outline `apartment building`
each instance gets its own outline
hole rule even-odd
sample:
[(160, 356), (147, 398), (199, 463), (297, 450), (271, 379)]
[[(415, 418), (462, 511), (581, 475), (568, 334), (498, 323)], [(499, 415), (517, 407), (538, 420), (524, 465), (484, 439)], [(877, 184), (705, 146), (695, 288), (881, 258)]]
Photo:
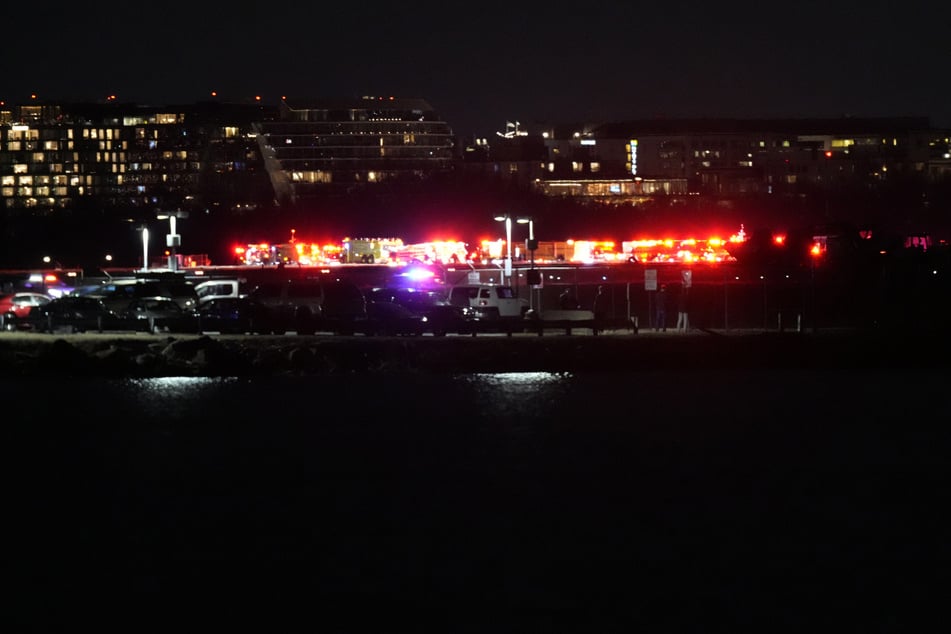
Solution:
[(48, 214), (59, 210), (92, 209), (106, 213), (133, 213), (137, 210), (178, 209), (189, 206), (256, 205), (262, 197), (271, 198), (270, 192), (261, 192), (260, 183), (268, 183), (251, 124), (272, 118), (277, 111), (258, 104), (204, 103), (156, 106), (108, 102), (104, 103), (32, 104), (0, 108), (0, 207), (10, 213)]
[(618, 199), (637, 200), (659, 195), (737, 195), (771, 193), (794, 193), (832, 188), (871, 187), (900, 179), (926, 181), (951, 176), (951, 131), (933, 128), (926, 117), (845, 118), (837, 119), (792, 119), (772, 120), (702, 119), (630, 121), (579, 126), (567, 134), (546, 130), (549, 159), (537, 186), (547, 194), (585, 197), (606, 200)]
[(7, 213), (51, 214), (59, 210), (93, 210), (99, 213), (150, 213), (157, 209), (240, 210), (269, 205), (299, 206), (327, 193), (348, 193), (410, 183), (416, 185), (450, 172), (483, 182), (538, 191), (546, 195), (628, 204), (672, 196), (738, 196), (768, 193), (803, 193), (825, 188), (874, 187), (901, 179), (925, 182), (951, 178), (951, 131), (933, 128), (923, 117), (811, 119), (664, 119), (522, 127), (517, 135), (477, 140), (462, 150), (449, 125), (424, 99), (367, 97), (351, 99), (282, 99), (279, 104), (201, 102), (184, 105), (143, 105), (112, 102), (71, 104), (39, 103), (0, 107), (0, 208)]

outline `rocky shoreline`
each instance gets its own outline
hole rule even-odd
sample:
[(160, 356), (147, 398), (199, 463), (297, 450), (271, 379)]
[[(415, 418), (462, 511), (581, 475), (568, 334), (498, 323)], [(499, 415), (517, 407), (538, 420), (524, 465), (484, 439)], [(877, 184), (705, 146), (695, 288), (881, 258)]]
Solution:
[(428, 372), (451, 373), (538, 371), (565, 372), (696, 370), (736, 367), (772, 369), (787, 368), (855, 369), (873, 366), (899, 367), (948, 368), (950, 356), (945, 338), (849, 333), (822, 334), (784, 333), (722, 334), (699, 332), (687, 335), (657, 336), (630, 334), (607, 336), (419, 337), (249, 337), (115, 335), (17, 336), (8, 333), (0, 336), (0, 375), (6, 377), (55, 376), (88, 377), (232, 376), (389, 372)]

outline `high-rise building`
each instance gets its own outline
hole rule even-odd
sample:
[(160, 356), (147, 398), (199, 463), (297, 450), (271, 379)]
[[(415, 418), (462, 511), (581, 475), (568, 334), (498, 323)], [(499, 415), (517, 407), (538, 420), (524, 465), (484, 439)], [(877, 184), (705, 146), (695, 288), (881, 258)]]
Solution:
[(257, 104), (250, 105), (204, 102), (188, 105), (152, 106), (109, 102), (105, 103), (30, 104), (0, 109), (0, 206), (9, 212), (51, 213), (56, 210), (93, 208), (99, 212), (127, 214), (190, 206), (247, 205), (274, 197), (260, 186), (269, 184), (250, 124), (272, 118), (277, 110)]

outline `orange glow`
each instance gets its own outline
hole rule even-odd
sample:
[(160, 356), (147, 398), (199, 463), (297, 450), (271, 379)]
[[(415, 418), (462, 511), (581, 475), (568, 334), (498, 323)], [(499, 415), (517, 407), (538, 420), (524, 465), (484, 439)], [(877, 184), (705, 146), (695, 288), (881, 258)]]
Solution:
[(833, 155), (832, 151), (825, 151), (825, 157), (827, 158), (831, 158)]
[(775, 235), (773, 236), (773, 240), (774, 244), (780, 246), (784, 245), (786, 240), (786, 236), (781, 234), (779, 235)]
[(822, 252), (822, 246), (818, 243), (814, 243), (810, 250), (810, 254), (815, 257), (821, 256)]
[(745, 242), (746, 235), (741, 225), (740, 232), (731, 236), (727, 242), (718, 237), (703, 239), (694, 238), (657, 240), (652, 238), (621, 242), (624, 259), (639, 263), (693, 263), (704, 262), (709, 263), (732, 262), (737, 259), (725, 249), (725, 245), (729, 243), (736, 244)]

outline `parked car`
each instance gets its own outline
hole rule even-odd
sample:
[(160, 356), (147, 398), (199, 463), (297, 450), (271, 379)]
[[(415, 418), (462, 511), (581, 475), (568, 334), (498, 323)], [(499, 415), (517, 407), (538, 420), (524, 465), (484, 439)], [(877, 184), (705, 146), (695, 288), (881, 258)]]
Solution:
[(166, 332), (182, 333), (187, 332), (197, 332), (198, 328), (197, 313), (193, 310), (185, 310), (176, 302), (170, 298), (164, 297), (145, 297), (132, 300), (126, 308), (119, 313), (119, 317), (127, 321), (129, 329), (153, 333)]
[(112, 311), (118, 313), (126, 309), (131, 301), (138, 298), (157, 297), (166, 297), (175, 301), (185, 311), (196, 309), (199, 299), (193, 283), (183, 278), (146, 278), (144, 279), (120, 279), (107, 281), (99, 284), (84, 286), (76, 289), (73, 294), (96, 298), (102, 300), (106, 307)]
[(367, 320), (366, 301), (361, 289), (352, 282), (334, 279), (319, 280), (301, 279), (293, 279), (277, 282), (270, 282), (258, 285), (248, 296), (267, 308), (271, 314), (270, 321), (278, 331), (294, 330), (300, 334), (312, 334), (319, 330), (327, 330), (341, 334), (353, 334)]
[(33, 291), (19, 291), (0, 295), (0, 323), (5, 330), (11, 330), (16, 329), (17, 321), (26, 317), (34, 306), (42, 306), (48, 303), (54, 298), (50, 295)]
[(55, 333), (60, 332), (70, 333), (91, 331), (126, 330), (127, 322), (105, 306), (101, 300), (92, 297), (68, 295), (59, 298), (55, 298), (43, 305), (33, 307), (25, 318), (18, 320), (18, 329)]
[(369, 336), (379, 335), (388, 336), (419, 336), (427, 332), (427, 319), (424, 315), (414, 312), (408, 308), (397, 303), (386, 301), (370, 301), (366, 303), (367, 313), (367, 318), (362, 331)]
[(198, 328), (199, 332), (216, 332), (224, 334), (265, 333), (283, 332), (283, 326), (280, 327), (273, 322), (273, 312), (252, 298), (246, 297), (220, 297), (203, 302), (198, 308), (197, 313)]
[(443, 336), (449, 333), (468, 333), (472, 326), (472, 319), (468, 308), (450, 304), (444, 291), (438, 290), (385, 287), (372, 289), (366, 293), (368, 301), (368, 313), (370, 313), (370, 304), (392, 303), (403, 307), (423, 320), (423, 332), (430, 332), (435, 336)]

